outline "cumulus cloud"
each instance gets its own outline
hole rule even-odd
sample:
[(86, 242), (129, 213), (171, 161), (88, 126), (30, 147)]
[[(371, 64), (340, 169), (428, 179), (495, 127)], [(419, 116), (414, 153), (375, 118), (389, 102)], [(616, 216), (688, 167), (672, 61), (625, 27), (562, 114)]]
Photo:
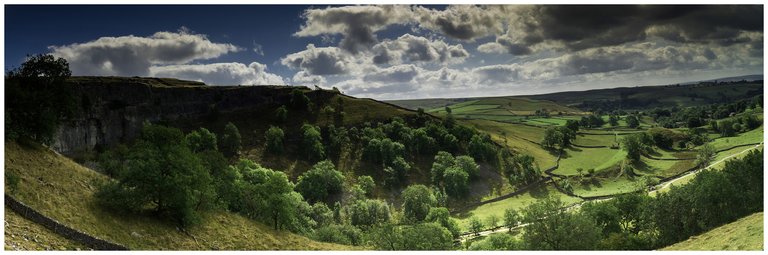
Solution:
[(257, 62), (253, 62), (247, 65), (240, 63), (219, 63), (207, 64), (185, 65), (174, 65), (156, 66), (150, 67), (150, 75), (154, 77), (169, 77), (187, 80), (192, 80), (201, 81), (209, 85), (282, 85), (286, 83), (281, 76), (267, 72), (267, 66)]
[(414, 15), (418, 21), (420, 27), (441, 32), (450, 37), (463, 40), (472, 40), (483, 37), (503, 33), (505, 19), (501, 15), (506, 11), (507, 7), (503, 6), (486, 6), (464, 5), (448, 6), (445, 10), (439, 10), (428, 8), (421, 6), (414, 8)]
[(205, 35), (191, 33), (184, 28), (177, 32), (158, 32), (148, 37), (141, 37), (132, 35), (116, 37), (102, 37), (96, 40), (84, 43), (78, 43), (62, 46), (49, 46), (54, 56), (66, 58), (74, 75), (102, 75), (141, 76), (148, 75), (153, 65), (179, 64), (185, 64), (195, 60), (213, 59), (230, 52), (240, 51), (240, 48), (232, 44), (211, 42)]
[(328, 82), (327, 81), (323, 76), (310, 74), (305, 71), (299, 71), (293, 76), (292, 80), (291, 80), (293, 84), (298, 85), (310, 86), (311, 85), (324, 85)]
[(401, 83), (408, 82), (412, 81), (415, 76), (418, 75), (419, 71), (416, 66), (412, 65), (399, 65), (383, 69), (373, 73), (368, 74), (363, 77), (363, 81), (368, 82)]
[(343, 38), (340, 43), (340, 47), (352, 53), (356, 53), (362, 50), (366, 50), (378, 42), (375, 32), (383, 29), (390, 25), (397, 24), (404, 24), (410, 22), (412, 17), (410, 7), (401, 5), (387, 5), (383, 6), (358, 6), (328, 7), (324, 9), (307, 9), (302, 16), (306, 19), (306, 23), (294, 35), (299, 37), (314, 36), (329, 34), (340, 34)]
[(305, 50), (295, 53), (290, 54), (280, 60), (282, 64), (291, 68), (303, 71), (308, 75), (336, 75), (349, 73), (352, 62), (351, 56), (344, 52), (340, 48), (334, 47), (315, 47), (314, 44), (308, 44)]
[(439, 40), (432, 41), (424, 37), (416, 36), (409, 34), (405, 34), (394, 40), (388, 40), (378, 44), (373, 47), (374, 56), (372, 61), (377, 64), (398, 64), (404, 61), (413, 62), (437, 62), (441, 63), (452, 62), (460, 62), (470, 55), (461, 44), (449, 45), (443, 41)]

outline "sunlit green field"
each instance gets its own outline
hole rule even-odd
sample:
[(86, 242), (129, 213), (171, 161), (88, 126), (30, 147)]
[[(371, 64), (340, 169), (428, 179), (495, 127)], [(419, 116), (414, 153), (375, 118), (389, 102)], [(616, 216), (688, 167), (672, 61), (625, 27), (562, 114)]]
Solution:
[(466, 212), (454, 215), (460, 226), (465, 231), (468, 227), (469, 217), (476, 216), (484, 222), (491, 215), (495, 215), (502, 219), (503, 213), (507, 208), (513, 208), (519, 212), (521, 210), (540, 199), (543, 199), (550, 195), (559, 197), (565, 204), (573, 204), (581, 201), (580, 199), (568, 196), (561, 193), (550, 184), (504, 200), (492, 203), (485, 204)]

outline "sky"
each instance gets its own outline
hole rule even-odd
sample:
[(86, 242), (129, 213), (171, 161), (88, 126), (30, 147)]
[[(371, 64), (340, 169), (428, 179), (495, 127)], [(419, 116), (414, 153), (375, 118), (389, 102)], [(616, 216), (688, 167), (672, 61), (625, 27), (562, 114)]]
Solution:
[(210, 85), (260, 85), (275, 84), (336, 87), (346, 94), (379, 99), (400, 99), (516, 95), (615, 87), (670, 84), (732, 76), (763, 74), (763, 5), (658, 6), (648, 5), (597, 6), (559, 5), (368, 5), (364, 6), (320, 5), (130, 5), (86, 5), (46, 6), (5, 5), (5, 71), (22, 64), (27, 54), (47, 53), (67, 59), (74, 75), (133, 76), (166, 77), (202, 81)]

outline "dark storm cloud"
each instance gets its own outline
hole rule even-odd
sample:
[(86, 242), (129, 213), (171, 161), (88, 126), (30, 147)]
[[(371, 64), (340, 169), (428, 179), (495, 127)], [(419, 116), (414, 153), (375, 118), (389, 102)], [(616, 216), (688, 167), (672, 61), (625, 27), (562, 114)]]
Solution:
[(762, 6), (723, 6), (719, 5), (699, 6), (636, 6), (632, 5), (612, 6), (563, 6), (548, 5), (536, 6), (521, 13), (531, 16), (524, 25), (530, 30), (522, 33), (511, 32), (522, 37), (522, 42), (534, 42), (546, 40), (562, 41), (569, 49), (576, 50), (605, 46), (619, 45), (627, 42), (640, 41), (651, 35), (678, 42), (713, 43), (723, 45), (750, 42), (750, 38), (740, 37), (741, 32), (763, 32), (763, 13)]
[(410, 10), (408, 6), (391, 5), (393, 6), (356, 6), (330, 7), (322, 9), (307, 9), (303, 15), (307, 22), (294, 35), (303, 37), (306, 36), (315, 36), (327, 34), (341, 34), (343, 38), (340, 43), (340, 47), (352, 53), (356, 53), (368, 49), (379, 41), (374, 33), (390, 25), (408, 23), (411, 19)]

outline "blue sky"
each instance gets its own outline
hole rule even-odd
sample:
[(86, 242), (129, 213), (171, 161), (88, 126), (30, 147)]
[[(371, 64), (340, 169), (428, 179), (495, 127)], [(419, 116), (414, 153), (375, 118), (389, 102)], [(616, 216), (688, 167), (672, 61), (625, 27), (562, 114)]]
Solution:
[(89, 5), (43, 6), (5, 5), (5, 70), (23, 63), (26, 54), (50, 53), (68, 60), (75, 75), (157, 76), (203, 81), (211, 85), (246, 85), (279, 84), (337, 87), (350, 95), (382, 99), (532, 94), (559, 91), (625, 86), (664, 84), (750, 74), (763, 74), (763, 6), (557, 6), (310, 6), (306, 5), (98, 6)]

